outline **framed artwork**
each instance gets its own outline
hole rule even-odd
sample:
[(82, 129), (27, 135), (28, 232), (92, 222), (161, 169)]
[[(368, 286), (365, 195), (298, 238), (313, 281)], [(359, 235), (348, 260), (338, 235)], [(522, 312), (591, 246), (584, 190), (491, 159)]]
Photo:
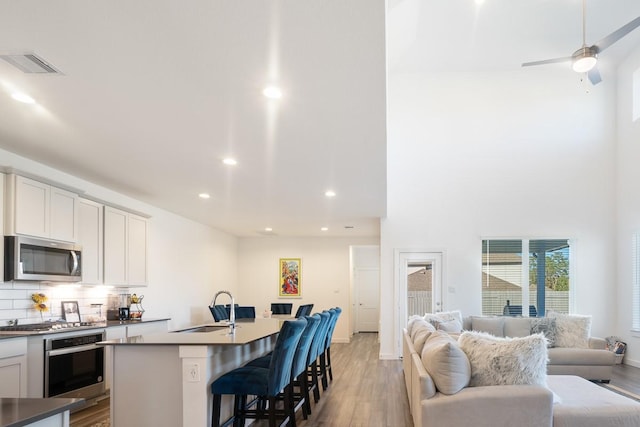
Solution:
[(279, 297), (302, 297), (301, 290), (301, 258), (279, 258), (279, 269), (280, 273), (279, 278)]
[(65, 321), (70, 322), (80, 322), (80, 315), (77, 301), (62, 301), (62, 310)]

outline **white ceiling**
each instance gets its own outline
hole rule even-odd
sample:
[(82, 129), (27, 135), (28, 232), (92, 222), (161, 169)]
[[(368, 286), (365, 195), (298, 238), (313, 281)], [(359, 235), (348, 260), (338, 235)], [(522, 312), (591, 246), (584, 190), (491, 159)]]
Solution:
[[(581, 2), (577, 0), (487, 0), (479, 7), (474, 0), (388, 0), (388, 15), (383, 0), (0, 0), (0, 53), (19, 50), (33, 51), (65, 73), (61, 76), (27, 75), (0, 60), (0, 147), (151, 204), (241, 236), (264, 235), (266, 226), (279, 236), (379, 236), (379, 218), (386, 215), (386, 104), (385, 23), (387, 19), (389, 73), (518, 69), (523, 62), (569, 55), (581, 45)], [(639, 0), (588, 0), (587, 43), (593, 43), (640, 14)], [(615, 62), (640, 41), (640, 29), (602, 54), (602, 61)], [(23, 90), (38, 101), (37, 107), (17, 103), (6, 94), (10, 86)], [(279, 84), (285, 96), (276, 102), (260, 95), (267, 84)], [(225, 156), (237, 157), (239, 164), (231, 168), (220, 163)], [(333, 200), (323, 197), (328, 188), (338, 192)], [(203, 191), (212, 195), (206, 202), (196, 196)], [(549, 65), (564, 73), (568, 65)], [(537, 70), (526, 69), (533, 77)]]

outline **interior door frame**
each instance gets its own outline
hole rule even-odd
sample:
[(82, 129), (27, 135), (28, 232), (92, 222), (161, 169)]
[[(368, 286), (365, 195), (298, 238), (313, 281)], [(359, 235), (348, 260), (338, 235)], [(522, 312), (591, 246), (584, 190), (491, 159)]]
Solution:
[(433, 278), (432, 284), (433, 298), (433, 311), (442, 311), (446, 305), (444, 300), (445, 266), (445, 250), (417, 249), (395, 249), (394, 258), (394, 277), (397, 284), (396, 293), (397, 300), (396, 302), (397, 312), (395, 334), (396, 332), (396, 348), (397, 354), (402, 354), (402, 335), (400, 331), (406, 325), (407, 307), (407, 290), (408, 286), (407, 269), (409, 263), (423, 262), (432, 264)]

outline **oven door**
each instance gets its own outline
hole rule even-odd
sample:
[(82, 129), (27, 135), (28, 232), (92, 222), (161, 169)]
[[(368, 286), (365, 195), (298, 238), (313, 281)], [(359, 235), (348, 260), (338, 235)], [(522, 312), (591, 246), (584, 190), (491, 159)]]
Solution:
[(59, 397), (90, 398), (105, 393), (104, 374), (104, 347), (94, 344), (104, 339), (102, 334), (94, 334), (90, 336), (80, 336), (63, 339), (65, 343), (60, 345), (56, 339), (47, 340), (45, 354), (44, 385), (44, 397)]

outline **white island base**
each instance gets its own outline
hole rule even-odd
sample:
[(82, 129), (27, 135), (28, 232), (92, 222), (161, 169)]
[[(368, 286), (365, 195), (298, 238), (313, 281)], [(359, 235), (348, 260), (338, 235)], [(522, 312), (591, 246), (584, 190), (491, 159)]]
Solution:
[[(193, 427), (210, 425), (212, 410), (211, 383), (221, 375), (271, 351), (280, 328), (280, 322), (274, 319), (260, 319), (253, 323), (241, 323), (232, 338), (228, 334), (228, 328), (219, 328), (211, 332), (177, 332), (135, 337), (119, 340), (108, 341), (103, 344), (113, 345), (113, 379), (111, 385), (111, 424), (120, 427), (136, 427), (153, 425)], [(222, 417), (228, 417), (232, 414), (233, 396), (224, 396)]]

